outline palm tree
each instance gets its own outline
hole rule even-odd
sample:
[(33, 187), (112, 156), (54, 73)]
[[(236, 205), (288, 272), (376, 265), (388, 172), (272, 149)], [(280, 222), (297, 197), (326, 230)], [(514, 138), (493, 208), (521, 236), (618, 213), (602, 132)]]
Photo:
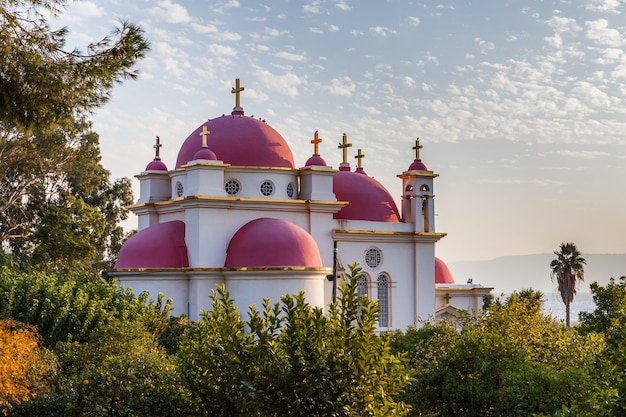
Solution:
[(566, 309), (566, 326), (570, 328), (570, 305), (576, 293), (576, 285), (577, 281), (584, 281), (584, 270), (583, 266), (587, 262), (581, 255), (574, 243), (562, 243), (558, 252), (553, 252), (558, 257), (550, 262), (550, 266), (552, 271), (551, 275), (553, 282), (556, 278), (558, 285), (558, 290), (565, 305)]

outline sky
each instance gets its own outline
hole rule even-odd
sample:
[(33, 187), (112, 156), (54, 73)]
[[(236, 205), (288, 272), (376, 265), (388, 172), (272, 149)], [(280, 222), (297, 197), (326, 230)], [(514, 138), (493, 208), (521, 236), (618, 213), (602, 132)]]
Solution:
[[(100, 136), (103, 165), (116, 177), (132, 177), (137, 199), (139, 182), (134, 178), (153, 159), (155, 135), (162, 139), (161, 158), (170, 169), (174, 167), (179, 147), (191, 132), (208, 119), (230, 113), (235, 103), (231, 90), (237, 77), (242, 81), (241, 104), (247, 114), (263, 118), (287, 140), (299, 168), (313, 152), (310, 141), (319, 130), (321, 156), (336, 169), (343, 155), (337, 146), (346, 132), (354, 154), (362, 148), (364, 170), (384, 185), (399, 203), (401, 180), (396, 177), (413, 162), (415, 139), (420, 137), (422, 161), (438, 175), (434, 188), (437, 231), (448, 233), (436, 246), (436, 254), (447, 262), (488, 259), (504, 256), (554, 252), (562, 242), (574, 242), (582, 253), (626, 253), (626, 0), (518, 1), (493, 0), (425, 1), (386, 0), (152, 1), (101, 0), (72, 2), (52, 27), (67, 26), (70, 32), (67, 48), (82, 48), (108, 34), (122, 19), (141, 25), (152, 49), (138, 65), (139, 78), (114, 87), (111, 100), (93, 114), (93, 128)], [(127, 227), (137, 227), (133, 217)]]

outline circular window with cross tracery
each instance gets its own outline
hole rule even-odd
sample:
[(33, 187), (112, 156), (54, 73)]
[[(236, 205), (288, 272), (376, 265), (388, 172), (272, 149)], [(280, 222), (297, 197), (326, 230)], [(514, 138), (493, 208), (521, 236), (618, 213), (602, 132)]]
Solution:
[(225, 185), (225, 190), (228, 195), (234, 195), (238, 194), (241, 188), (241, 187), (240, 183), (236, 180), (232, 179), (228, 181), (227, 181)]
[(365, 253), (365, 263), (369, 268), (374, 269), (378, 267), (381, 263), (382, 261), (382, 253), (379, 249), (375, 248), (369, 248)]
[(262, 183), (260, 187), (260, 191), (262, 195), (267, 197), (272, 195), (274, 191), (274, 186), (272, 182), (268, 180), (267, 180)]

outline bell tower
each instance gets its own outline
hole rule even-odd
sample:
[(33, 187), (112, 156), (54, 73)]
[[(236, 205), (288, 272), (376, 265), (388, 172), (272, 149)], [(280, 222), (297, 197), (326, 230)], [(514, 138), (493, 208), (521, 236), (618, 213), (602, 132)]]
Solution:
[(398, 176), (402, 181), (402, 222), (409, 224), (413, 224), (414, 232), (428, 232), (432, 233), (436, 232), (434, 218), (435, 213), (433, 188), (434, 179), (439, 175), (429, 170), (421, 160), (420, 151), (423, 148), (418, 137), (413, 148), (415, 151), (415, 159), (408, 169)]

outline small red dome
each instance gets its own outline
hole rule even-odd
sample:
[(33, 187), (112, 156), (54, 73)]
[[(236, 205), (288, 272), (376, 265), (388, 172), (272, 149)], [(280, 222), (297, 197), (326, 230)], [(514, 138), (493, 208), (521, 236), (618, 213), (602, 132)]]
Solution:
[(171, 221), (151, 226), (138, 232), (129, 238), (120, 249), (115, 267), (117, 269), (154, 268), (185, 268), (189, 266), (188, 262), (187, 249), (185, 242), (185, 224), (181, 221)]
[(254, 267), (319, 267), (323, 266), (317, 245), (312, 236), (299, 226), (284, 220), (272, 218), (260, 218), (251, 221), (240, 228), (229, 242), (225, 264), (225, 268)]
[(455, 281), (451, 272), (447, 266), (444, 261), (439, 258), (435, 257), (435, 284), (454, 284)]
[(146, 167), (145, 171), (168, 171), (168, 170), (165, 164), (161, 161), (160, 157), (155, 157)]
[(201, 147), (194, 155), (192, 159), (193, 160), (217, 160), (217, 157), (215, 153), (207, 147)]
[(408, 171), (415, 171), (413, 170), (422, 171), (428, 171), (428, 169), (425, 164), (420, 160), (422, 159), (415, 159), (411, 165), (409, 166)]
[(314, 154), (306, 161), (305, 166), (305, 167), (314, 166), (328, 166), (326, 162), (320, 155)]
[(338, 201), (346, 201), (350, 203), (338, 212), (333, 215), (334, 219), (364, 220), (386, 222), (400, 222), (400, 216), (394, 200), (390, 194), (379, 182), (365, 174), (354, 172), (347, 170), (343, 170), (334, 174), (333, 179), (333, 191)]
[(274, 129), (262, 121), (246, 116), (233, 114), (209, 120), (198, 127), (184, 142), (178, 154), (176, 168), (179, 168), (193, 159), (195, 154), (202, 146), (202, 139), (200, 135), (204, 126), (208, 128), (207, 146), (216, 154), (217, 158), (225, 163), (236, 166), (275, 167), (295, 168), (292, 152), (283, 137)]

